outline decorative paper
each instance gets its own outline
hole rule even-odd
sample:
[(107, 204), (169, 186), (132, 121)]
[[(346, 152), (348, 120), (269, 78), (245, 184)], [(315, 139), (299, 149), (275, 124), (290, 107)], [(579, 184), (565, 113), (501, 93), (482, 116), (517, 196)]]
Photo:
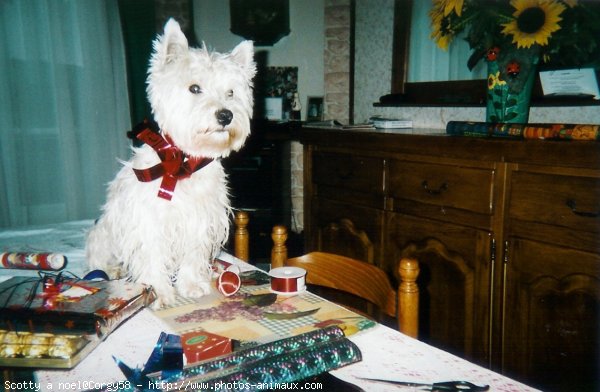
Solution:
[(227, 298), (216, 292), (195, 300), (180, 299), (174, 306), (156, 311), (156, 315), (169, 324), (172, 329), (181, 333), (191, 329), (202, 329), (246, 344), (265, 343), (332, 325), (338, 325), (346, 331), (347, 336), (375, 325), (376, 323), (313, 294), (307, 291), (295, 296), (284, 296), (271, 293), (269, 284), (265, 285), (253, 286), (242, 285), (240, 292)]
[(32, 332), (83, 334), (95, 334), (102, 338), (108, 334), (125, 319), (154, 300), (154, 293), (149, 286), (123, 281), (88, 281), (64, 277), (63, 275), (45, 274), (38, 278), (14, 277), (0, 284), (0, 329)]

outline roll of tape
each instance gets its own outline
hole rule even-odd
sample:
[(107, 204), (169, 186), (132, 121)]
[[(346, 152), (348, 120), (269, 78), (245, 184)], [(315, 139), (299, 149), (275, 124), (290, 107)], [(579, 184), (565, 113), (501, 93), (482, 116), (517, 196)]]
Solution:
[(277, 294), (290, 295), (297, 294), (306, 290), (306, 270), (298, 267), (280, 267), (272, 269), (269, 273), (271, 277), (271, 291)]

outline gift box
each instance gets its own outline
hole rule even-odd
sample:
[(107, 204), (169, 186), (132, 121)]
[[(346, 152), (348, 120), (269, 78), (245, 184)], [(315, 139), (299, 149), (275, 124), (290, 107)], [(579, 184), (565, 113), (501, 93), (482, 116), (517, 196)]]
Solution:
[(0, 367), (25, 367), (48, 368), (72, 368), (90, 353), (102, 341), (95, 335), (57, 335), (45, 333), (38, 333), (20, 332), (0, 330)]
[(186, 361), (187, 364), (191, 364), (223, 355), (228, 354), (232, 352), (232, 340), (228, 338), (202, 330), (196, 330), (181, 334), (181, 340)]
[(143, 307), (151, 303), (156, 298), (150, 286), (120, 280), (106, 281), (89, 281), (77, 279), (65, 278), (61, 275), (46, 274), (38, 278), (24, 277), (14, 277), (0, 284), (0, 330), (36, 333), (65, 334), (75, 335), (94, 334), (101, 338), (105, 337), (122, 322)]

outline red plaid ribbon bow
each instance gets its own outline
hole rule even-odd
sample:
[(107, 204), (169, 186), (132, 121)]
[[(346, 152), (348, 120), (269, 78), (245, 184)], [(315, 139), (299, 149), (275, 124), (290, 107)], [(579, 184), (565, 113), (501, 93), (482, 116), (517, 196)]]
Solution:
[(167, 200), (171, 200), (177, 181), (183, 179), (187, 178), (200, 169), (213, 161), (209, 158), (203, 158), (189, 157), (173, 144), (168, 136), (162, 136), (151, 129), (151, 124), (146, 121), (144, 123), (145, 127), (141, 132), (137, 133), (136, 138), (152, 147), (157, 153), (162, 162), (146, 169), (133, 169), (139, 181), (144, 182), (149, 182), (162, 177), (159, 191), (157, 196)]

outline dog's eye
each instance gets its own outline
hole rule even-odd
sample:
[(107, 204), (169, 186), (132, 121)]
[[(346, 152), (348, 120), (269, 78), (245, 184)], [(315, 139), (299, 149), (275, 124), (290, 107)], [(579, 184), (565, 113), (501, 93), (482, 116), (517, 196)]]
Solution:
[(202, 90), (197, 84), (194, 84), (189, 87), (189, 91), (193, 94), (199, 94), (203, 91)]
[(226, 94), (227, 98), (233, 98), (234, 94), (234, 91), (232, 90), (228, 90)]

